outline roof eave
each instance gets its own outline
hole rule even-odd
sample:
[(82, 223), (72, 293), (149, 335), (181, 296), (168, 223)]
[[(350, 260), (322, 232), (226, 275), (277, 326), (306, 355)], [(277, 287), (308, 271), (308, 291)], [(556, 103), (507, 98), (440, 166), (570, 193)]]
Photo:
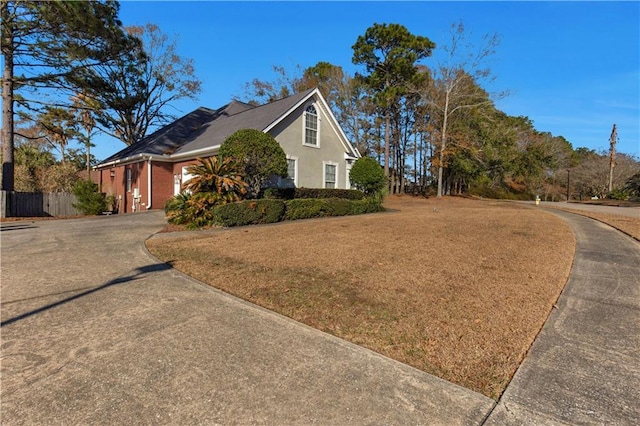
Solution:
[(121, 166), (141, 161), (150, 160), (148, 159), (159, 161), (169, 161), (170, 156), (165, 155), (161, 155), (149, 153), (140, 153), (135, 155), (119, 159), (116, 159), (105, 163), (101, 163), (93, 167), (94, 170), (96, 170), (118, 166)]
[(216, 155), (222, 145), (218, 144), (211, 147), (207, 147), (175, 154), (168, 156), (171, 161), (177, 161), (183, 159), (190, 158), (194, 158), (207, 155), (207, 154)]

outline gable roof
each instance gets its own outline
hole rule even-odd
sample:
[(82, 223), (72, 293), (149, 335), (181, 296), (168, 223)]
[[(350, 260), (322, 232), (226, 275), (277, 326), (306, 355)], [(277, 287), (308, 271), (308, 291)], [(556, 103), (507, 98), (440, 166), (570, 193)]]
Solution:
[(313, 93), (314, 89), (311, 89), (304, 92), (265, 104), (222, 119), (218, 119), (210, 124), (200, 137), (195, 140), (180, 147), (175, 154), (185, 153), (202, 149), (221, 145), (225, 139), (236, 131), (242, 129), (254, 129), (263, 131), (271, 124), (283, 116), (293, 107), (306, 99)]
[[(249, 128), (267, 132), (303, 103), (316, 94), (333, 121), (335, 120), (326, 103), (316, 88), (259, 106), (255, 106), (238, 101), (233, 101), (216, 110), (201, 107), (165, 126), (144, 138), (139, 142), (124, 149), (102, 161), (97, 167), (104, 167), (117, 163), (138, 160), (142, 157), (162, 157), (168, 160), (196, 156), (200, 153), (216, 149), (223, 143), (226, 138), (238, 130)], [(354, 152), (359, 156), (355, 150), (350, 144), (341, 129), (337, 126), (347, 153), (352, 156)]]

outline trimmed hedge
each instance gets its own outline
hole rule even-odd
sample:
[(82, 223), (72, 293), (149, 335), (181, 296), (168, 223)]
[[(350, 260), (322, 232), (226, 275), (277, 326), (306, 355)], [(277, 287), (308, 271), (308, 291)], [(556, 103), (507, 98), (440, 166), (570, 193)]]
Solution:
[(215, 207), (213, 214), (215, 222), (226, 227), (256, 224), (273, 223), (281, 221), (284, 215), (285, 209), (285, 203), (281, 200), (272, 200), (265, 199), (261, 200), (247, 200), (240, 202), (227, 204)]
[(369, 198), (358, 200), (352, 200), (337, 198), (331, 198), (317, 199), (296, 199), (284, 201), (286, 207), (284, 217), (285, 220), (292, 220), (312, 218), (317, 217), (338, 216), (353, 215), (377, 212), (384, 210), (380, 200)]
[(365, 195), (362, 191), (356, 190), (321, 188), (266, 188), (263, 193), (263, 197), (267, 199), (282, 199), (286, 200), (299, 199), (330, 199), (334, 198), (352, 200), (361, 200), (365, 198)]
[(379, 212), (384, 211), (381, 199), (369, 197), (358, 200), (348, 200), (344, 198), (296, 198), (292, 200), (278, 200), (272, 199), (248, 200), (216, 206), (213, 210), (213, 217), (216, 224), (228, 227), (235, 226), (255, 225), (265, 223), (273, 223), (285, 220), (310, 219), (315, 217), (344, 216)]
[(367, 198), (359, 200), (352, 200), (336, 198), (325, 198), (321, 199), (295, 199), (286, 201), (274, 199), (250, 200), (222, 205), (215, 207), (213, 213), (215, 223), (226, 227), (241, 226), (255, 224), (275, 223), (284, 220), (293, 220), (333, 216), (356, 215), (383, 211), (381, 200), (373, 198)]

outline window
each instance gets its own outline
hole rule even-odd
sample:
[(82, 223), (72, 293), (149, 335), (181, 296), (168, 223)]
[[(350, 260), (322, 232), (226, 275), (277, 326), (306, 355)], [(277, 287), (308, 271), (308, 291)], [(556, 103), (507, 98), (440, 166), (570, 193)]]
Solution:
[(132, 172), (131, 168), (126, 168), (126, 192), (131, 192), (132, 186)]
[(332, 163), (324, 163), (324, 188), (336, 188), (337, 165)]
[(303, 142), (305, 145), (318, 146), (318, 116), (316, 108), (312, 105), (310, 105), (305, 109), (304, 118), (304, 140)]
[(296, 169), (296, 162), (297, 162), (295, 158), (287, 158), (287, 178), (295, 184), (297, 183), (296, 174), (297, 176)]
[[(182, 183), (182, 188), (184, 188), (185, 184), (194, 177), (192, 176), (189, 172), (188, 174), (187, 168), (190, 166), (183, 166), (182, 169), (181, 181)], [(190, 194), (190, 191), (186, 191), (189, 192)]]

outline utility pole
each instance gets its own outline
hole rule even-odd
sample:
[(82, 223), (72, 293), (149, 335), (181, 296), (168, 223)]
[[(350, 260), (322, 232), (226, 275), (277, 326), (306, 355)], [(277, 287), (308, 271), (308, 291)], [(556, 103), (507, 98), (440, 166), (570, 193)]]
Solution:
[(617, 135), (617, 131), (616, 124), (613, 124), (612, 132), (610, 138), (610, 162), (609, 181), (608, 190), (610, 194), (613, 189), (613, 172), (615, 165), (615, 146), (618, 139)]
[(566, 194), (566, 201), (569, 202), (570, 200), (570, 169), (567, 169), (567, 175)]

